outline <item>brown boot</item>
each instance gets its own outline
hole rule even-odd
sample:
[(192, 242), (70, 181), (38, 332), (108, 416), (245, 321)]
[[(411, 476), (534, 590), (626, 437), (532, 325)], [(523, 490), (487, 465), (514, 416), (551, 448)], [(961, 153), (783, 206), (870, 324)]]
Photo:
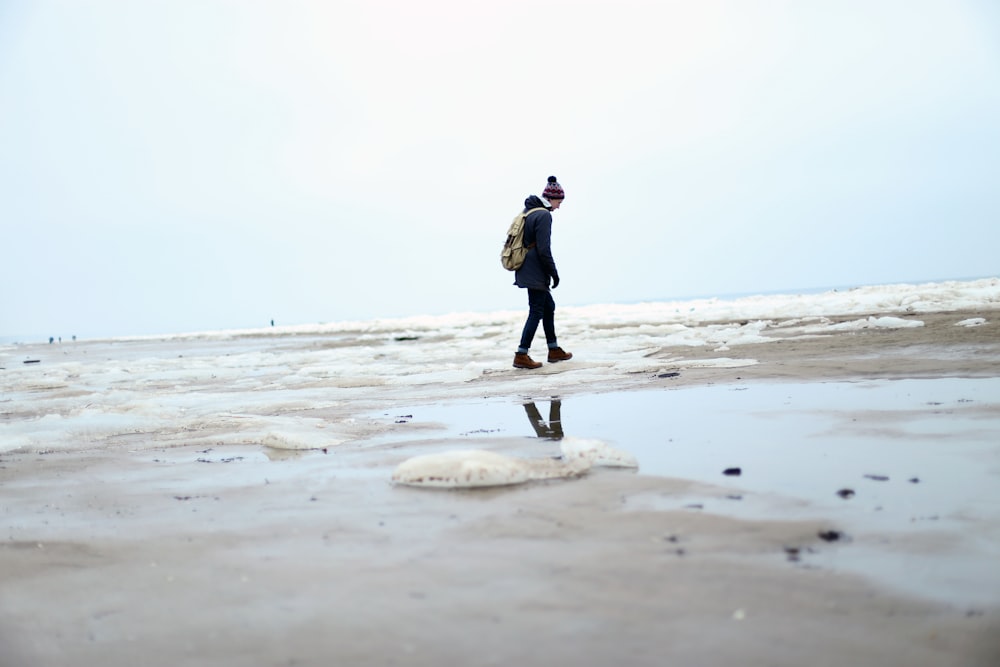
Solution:
[(526, 369), (536, 369), (541, 367), (543, 363), (536, 362), (526, 353), (516, 353), (514, 359), (512, 367)]
[(547, 362), (552, 363), (568, 360), (573, 357), (572, 353), (565, 352), (561, 347), (549, 348)]

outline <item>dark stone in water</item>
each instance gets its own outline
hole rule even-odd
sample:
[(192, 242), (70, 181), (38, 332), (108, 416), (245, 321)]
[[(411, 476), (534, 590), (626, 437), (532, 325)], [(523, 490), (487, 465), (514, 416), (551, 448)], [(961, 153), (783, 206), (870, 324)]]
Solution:
[(890, 477), (883, 475), (867, 474), (863, 477), (876, 481), (888, 481)]

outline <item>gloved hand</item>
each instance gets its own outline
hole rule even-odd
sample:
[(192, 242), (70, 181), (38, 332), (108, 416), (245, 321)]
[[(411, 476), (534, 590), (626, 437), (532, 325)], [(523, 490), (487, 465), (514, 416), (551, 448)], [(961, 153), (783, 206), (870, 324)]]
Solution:
[(558, 275), (552, 277), (552, 289), (554, 289), (559, 286), (560, 280), (560, 279)]

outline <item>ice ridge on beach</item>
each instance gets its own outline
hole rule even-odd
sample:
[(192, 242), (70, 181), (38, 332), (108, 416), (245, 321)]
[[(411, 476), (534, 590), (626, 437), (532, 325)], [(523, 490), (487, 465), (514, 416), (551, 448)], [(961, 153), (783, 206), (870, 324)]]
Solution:
[[(386, 430), (392, 425), (365, 415), (386, 405), (424, 403), (474, 396), (543, 394), (587, 386), (602, 387), (626, 377), (694, 367), (739, 367), (753, 365), (755, 345), (834, 332), (920, 327), (920, 313), (957, 310), (988, 311), (1000, 308), (1000, 279), (878, 286), (808, 295), (785, 295), (621, 305), (609, 304), (559, 309), (560, 338), (577, 354), (573, 364), (524, 375), (509, 367), (524, 312), (470, 313), (150, 337), (0, 347), (0, 400), (5, 418), (0, 423), (0, 452), (21, 449), (49, 451), (115, 446), (138, 448), (186, 443), (256, 444), (278, 449), (319, 449), (361, 439)], [(666, 347), (706, 349), (712, 353), (697, 359), (652, 357), (651, 353)], [(983, 326), (989, 316), (954, 322), (963, 326)]]
[[(560, 306), (558, 323), (562, 326), (591, 324), (609, 326), (644, 325), (697, 326), (711, 322), (754, 320), (779, 320), (786, 323), (797, 318), (826, 318), (879, 313), (886, 315), (1000, 307), (1000, 278), (986, 278), (978, 280), (868, 286), (810, 294), (785, 294), (749, 296), (730, 299), (706, 298), (624, 304), (597, 304), (581, 306)], [(429, 331), (460, 331), (466, 339), (478, 337), (482, 329), (524, 320), (524, 312), (521, 308), (514, 310), (458, 313), (364, 320), (345, 320), (319, 324), (302, 324), (243, 329), (120, 337), (105, 340), (155, 341), (182, 340), (194, 338), (225, 340), (250, 336), (276, 336), (344, 333), (362, 337), (361, 341), (376, 340), (378, 336), (390, 333), (400, 338), (420, 335)], [(692, 344), (711, 342), (712, 335), (692, 336), (686, 340)], [(865, 317), (849, 325), (859, 328), (869, 328), (874, 325)], [(17, 346), (0, 344), (0, 351)], [(881, 326), (891, 326), (890, 320), (883, 320)]]

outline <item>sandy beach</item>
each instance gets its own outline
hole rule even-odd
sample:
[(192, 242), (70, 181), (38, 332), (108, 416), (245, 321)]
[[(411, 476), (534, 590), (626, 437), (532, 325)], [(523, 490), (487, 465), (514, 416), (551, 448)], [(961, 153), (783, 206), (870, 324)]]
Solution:
[[(6, 356), (0, 407), (6, 424), (31, 423), (35, 433), (72, 425), (73, 437), (56, 447), (25, 438), (0, 454), (0, 665), (518, 665), (869, 665), (991, 667), (1000, 664), (1000, 587), (988, 564), (1000, 547), (1000, 391), (1000, 311), (896, 313), (923, 326), (837, 328), (859, 316), (828, 316), (820, 333), (792, 321), (766, 329), (767, 342), (691, 347), (618, 337), (612, 324), (573, 347), (584, 331), (569, 324), (562, 338), (578, 357), (533, 373), (509, 369), (509, 323), (501, 322), (475, 347), (449, 335), (250, 335), (226, 340), (102, 341), (19, 346)], [(672, 443), (699, 451), (697, 438), (672, 429), (683, 402), (685, 424), (734, 421), (714, 402), (684, 397), (754, 398), (779, 385), (788, 396), (768, 408), (768, 424), (732, 435), (786, 447), (777, 425), (804, 417), (794, 406), (794, 387), (890, 390), (898, 380), (941, 389), (941, 398), (847, 409), (831, 405), (829, 438), (869, 439), (905, 453), (857, 472), (888, 472), (886, 481), (836, 471), (835, 454), (811, 463), (822, 502), (783, 497), (779, 484), (723, 474), (723, 459), (707, 463), (715, 478), (661, 474), (651, 460)], [(605, 395), (612, 414), (629, 391), (648, 398), (650, 426), (619, 430), (615, 445), (637, 454), (639, 470), (595, 468), (582, 477), (495, 488), (439, 490), (391, 485), (393, 467), (415, 454), (471, 447), (524, 457), (557, 455), (558, 444), (531, 433), (521, 405), (537, 401), (541, 413), (559, 397), (567, 434), (601, 438), (596, 410), (573, 412), (574, 405), (598, 405)], [(337, 362), (337, 373), (322, 372), (324, 354), (366, 359), (454, 353), (466, 349), (482, 368), (438, 364), (430, 377), (408, 384), (386, 358), (379, 363), (394, 380)], [(934, 477), (954, 457), (986, 481), (954, 512)], [(938, 585), (923, 587), (921, 565), (904, 577), (876, 576), (881, 564), (920, 563)], [(501, 405), (523, 431), (463, 409), (468, 404)], [(886, 499), (867, 506), (866, 492), (891, 486), (894, 494), (922, 494), (903, 509)], [(906, 461), (910, 438), (931, 450), (920, 464)], [(236, 349), (255, 360), (223, 373)], [(699, 327), (749, 327), (749, 322), (718, 321)], [(917, 421), (928, 425), (922, 438), (906, 428)], [(727, 503), (755, 511), (715, 511)], [(421, 419), (422, 406), (435, 409), (433, 420)]]

